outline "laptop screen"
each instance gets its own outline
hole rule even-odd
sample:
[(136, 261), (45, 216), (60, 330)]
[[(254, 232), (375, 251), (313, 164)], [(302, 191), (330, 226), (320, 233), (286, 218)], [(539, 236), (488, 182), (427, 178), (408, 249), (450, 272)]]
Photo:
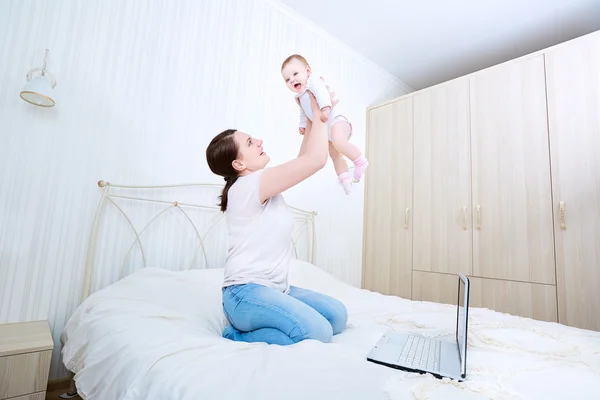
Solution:
[(468, 283), (468, 278), (459, 276), (458, 290), (457, 323), (456, 337), (461, 361), (461, 372), (464, 376), (466, 373), (466, 362), (467, 340), (468, 305), (468, 290), (469, 292)]

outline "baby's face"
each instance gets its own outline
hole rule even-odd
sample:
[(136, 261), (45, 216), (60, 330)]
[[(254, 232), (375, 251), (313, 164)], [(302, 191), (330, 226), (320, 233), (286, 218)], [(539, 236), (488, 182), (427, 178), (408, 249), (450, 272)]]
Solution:
[(282, 73), (283, 78), (286, 83), (287, 87), (292, 91), (296, 93), (300, 93), (304, 91), (306, 87), (307, 81), (310, 74), (310, 68), (297, 59), (293, 59), (283, 68)]

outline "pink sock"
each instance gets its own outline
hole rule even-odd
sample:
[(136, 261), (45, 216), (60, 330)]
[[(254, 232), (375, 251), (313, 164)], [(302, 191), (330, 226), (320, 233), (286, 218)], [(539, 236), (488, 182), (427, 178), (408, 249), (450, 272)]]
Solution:
[(351, 193), (352, 185), (352, 181), (351, 176), (349, 172), (345, 172), (338, 175), (338, 178), (343, 187), (346, 194), (348, 195)]
[(359, 182), (361, 179), (363, 175), (369, 164), (367, 160), (364, 156), (361, 155), (355, 160), (353, 162), (355, 166), (354, 173), (354, 178), (355, 182)]

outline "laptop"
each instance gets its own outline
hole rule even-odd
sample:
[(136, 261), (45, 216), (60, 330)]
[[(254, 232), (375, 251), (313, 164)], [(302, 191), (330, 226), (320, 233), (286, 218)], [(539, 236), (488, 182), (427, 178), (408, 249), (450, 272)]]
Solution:
[(395, 332), (391, 331), (383, 335), (367, 357), (368, 361), (411, 372), (424, 373), (429, 373), (438, 378), (450, 378), (461, 382), (466, 376), (467, 331), (468, 321), (469, 293), (469, 279), (459, 272), (458, 283), (457, 318), (455, 340), (451, 341), (434, 338), (430, 338), (416, 334)]

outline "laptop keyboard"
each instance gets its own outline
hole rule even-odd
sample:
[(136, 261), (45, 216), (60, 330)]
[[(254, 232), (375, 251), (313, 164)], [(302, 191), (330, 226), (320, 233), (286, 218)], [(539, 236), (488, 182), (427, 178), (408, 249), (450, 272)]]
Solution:
[(401, 353), (398, 361), (407, 367), (422, 370), (426, 370), (431, 372), (438, 373), (440, 369), (439, 364), (441, 348), (441, 340), (414, 335), (410, 335)]

